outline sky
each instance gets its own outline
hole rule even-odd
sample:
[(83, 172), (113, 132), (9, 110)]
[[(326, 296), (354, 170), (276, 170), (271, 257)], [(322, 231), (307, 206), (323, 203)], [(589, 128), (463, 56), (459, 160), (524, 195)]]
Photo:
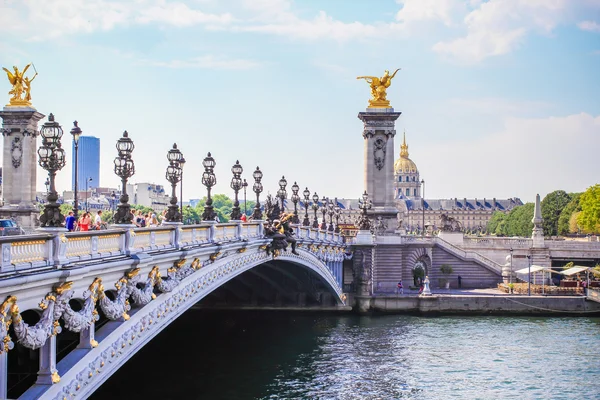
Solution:
[[(238, 159), (250, 184), (252, 171), (260, 165), (265, 191), (275, 194), (282, 174), (292, 184), (328, 197), (357, 198), (363, 191), (363, 125), (356, 115), (367, 107), (369, 88), (359, 75), (382, 75), (384, 70), (400, 69), (387, 93), (393, 107), (402, 113), (396, 124), (395, 151), (397, 159), (405, 131), (411, 159), (417, 164), (429, 198), (520, 198), (526, 203), (557, 189), (578, 193), (600, 181), (600, 0), (381, 0), (377, 1), (291, 0), (0, 0), (0, 66), (23, 66), (32, 61), (39, 74), (32, 86), (32, 103), (45, 116), (52, 112), (65, 131), (63, 142), (69, 163), (57, 174), (57, 190), (71, 190), (71, 138), (68, 132), (76, 119), (84, 134), (101, 138), (101, 185), (116, 187), (120, 182), (112, 170), (116, 141), (126, 129), (135, 143), (136, 174), (130, 181), (165, 184), (166, 153), (175, 141), (186, 158), (183, 187), (185, 200), (206, 195), (201, 182), (202, 160), (210, 150), (216, 161), (217, 185), (212, 192), (230, 194), (231, 167)], [(0, 97), (11, 89), (7, 79), (0, 78)], [(38, 167), (38, 190), (44, 190), (45, 171)]]

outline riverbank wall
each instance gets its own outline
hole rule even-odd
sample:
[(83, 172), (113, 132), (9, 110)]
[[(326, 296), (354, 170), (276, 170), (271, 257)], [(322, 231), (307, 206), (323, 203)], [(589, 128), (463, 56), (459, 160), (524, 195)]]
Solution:
[(528, 315), (551, 316), (600, 316), (600, 303), (589, 300), (582, 296), (521, 296), (501, 295), (497, 296), (471, 295), (434, 295), (428, 296), (357, 296), (353, 297), (354, 311), (361, 313), (379, 312), (384, 313), (411, 313), (423, 315), (449, 314), (468, 315)]

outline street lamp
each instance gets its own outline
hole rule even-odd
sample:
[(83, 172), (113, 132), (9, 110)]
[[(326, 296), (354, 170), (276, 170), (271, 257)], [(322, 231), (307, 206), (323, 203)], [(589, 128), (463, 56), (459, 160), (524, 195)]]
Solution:
[(166, 222), (181, 222), (182, 218), (182, 214), (179, 210), (176, 194), (176, 185), (181, 180), (182, 170), (180, 163), (181, 159), (183, 159), (183, 155), (177, 147), (176, 143), (174, 143), (172, 149), (169, 150), (167, 154), (167, 160), (170, 162), (167, 168), (165, 177), (172, 187), (172, 193), (166, 216)]
[(310, 220), (308, 214), (308, 210), (310, 198), (310, 192), (307, 187), (306, 187), (304, 191), (303, 190), (304, 202), (305, 214), (303, 222), (303, 226), (310, 226)]
[(234, 202), (230, 216), (230, 220), (241, 220), (241, 214), (240, 210), (238, 197), (238, 193), (242, 187), (242, 183), (241, 176), (243, 169), (238, 160), (232, 167), (231, 169), (233, 176), (230, 185), (231, 189), (233, 189), (235, 194)]
[(320, 229), (325, 230), (327, 230), (326, 216), (327, 210), (327, 206), (328, 200), (324, 195), (321, 201), (321, 202), (322, 222), (320, 226)]
[(205, 171), (202, 176), (202, 183), (207, 189), (207, 200), (205, 204), (204, 211), (201, 218), (205, 221), (215, 221), (216, 214), (213, 209), (212, 202), (211, 193), (211, 189), (216, 183), (216, 177), (214, 173), (214, 167), (216, 163), (210, 152), (208, 152), (207, 157), (204, 157), (203, 164)]
[(328, 231), (332, 232), (334, 231), (333, 220), (334, 210), (334, 206), (333, 202), (329, 199), (328, 198), (327, 210), (327, 214), (328, 214), (330, 219), (328, 229)]
[(421, 182), (422, 186), (422, 206), (423, 204), (422, 211), (422, 236), (425, 236), (425, 182), (422, 178)]
[(135, 174), (135, 166), (131, 156), (135, 146), (133, 142), (128, 136), (128, 132), (124, 130), (122, 137), (117, 141), (116, 148), (118, 152), (118, 156), (114, 160), (114, 173), (121, 178), (121, 191), (120, 202), (116, 213), (115, 224), (132, 224), (132, 218), (130, 206), (128, 203), (129, 197), (127, 193), (127, 180)]
[(278, 184), (280, 188), (277, 193), (277, 197), (279, 197), (281, 202), (281, 212), (283, 213), (285, 209), (285, 200), (287, 196), (286, 185), (287, 187), (287, 181), (283, 175)]
[(362, 212), (357, 221), (357, 224), (360, 230), (371, 230), (371, 223), (367, 215), (367, 211), (372, 208), (372, 201), (370, 200), (366, 191), (365, 190), (362, 196), (362, 199), (359, 199), (359, 208)]
[(89, 209), (88, 204), (88, 184), (93, 180), (92, 177), (88, 177), (90, 178), (86, 179), (86, 192), (85, 209), (87, 213)]
[(179, 161), (179, 166), (181, 170), (180, 190), (180, 200), (179, 204), (180, 208), (180, 212), (183, 220), (183, 168), (186, 162), (185, 157), (184, 159), (183, 155)]
[(82, 131), (78, 126), (78, 121), (73, 121), (74, 126), (70, 132), (73, 137), (74, 149), (74, 189), (73, 187), (74, 193), (74, 206), (73, 210), (75, 219), (78, 220), (78, 210), (79, 206), (78, 201), (78, 144), (79, 138), (82, 132)]
[(243, 179), (242, 188), (243, 186), (244, 196), (244, 215), (247, 215), (247, 207), (246, 203), (247, 203), (246, 197), (246, 193), (248, 185), (248, 184), (246, 180), (247, 179)]
[(300, 196), (298, 195), (299, 189), (299, 187), (296, 182), (295, 181), (292, 187), (292, 194), (291, 199), (294, 205), (294, 212), (293, 216), (292, 223), (296, 224), (300, 223), (298, 215), (297, 206), (298, 203), (300, 199)]
[(313, 195), (312, 200), (313, 200), (312, 204), (312, 208), (314, 212), (314, 218), (312, 226), (314, 229), (318, 229), (319, 227), (318, 219), (317, 214), (319, 207), (318, 203), (319, 201), (319, 197), (316, 191)]
[[(528, 296), (531, 296), (531, 254), (527, 255), (528, 261)], [(531, 249), (530, 250), (531, 252)]]
[(39, 161), (39, 165), (49, 173), (49, 189), (47, 197), (48, 203), (45, 205), (43, 213), (40, 217), (41, 227), (61, 227), (64, 219), (60, 212), (60, 205), (57, 203), (58, 197), (55, 187), (55, 180), (56, 172), (64, 167), (65, 163), (65, 155), (60, 142), (63, 132), (62, 128), (58, 123), (54, 121), (54, 115), (50, 113), (48, 120), (41, 128), (40, 133), (42, 139), (42, 146), (38, 148)]
[(253, 177), (255, 181), (253, 185), (253, 190), (256, 195), (256, 202), (253, 213), (251, 218), (254, 220), (262, 220), (262, 214), (260, 206), (260, 202), (259, 200), (260, 194), (263, 190), (263, 186), (261, 181), (263, 174), (257, 165), (255, 172), (253, 172)]
[(509, 250), (510, 254), (510, 272), (509, 283), (512, 284), (512, 279), (513, 271), (512, 273), (513, 267), (512, 268), (513, 254), (513, 249), (512, 246)]
[(339, 206), (337, 198), (335, 198), (334, 213), (335, 218), (336, 222), (335, 233), (340, 233), (339, 222), (340, 215), (341, 213), (341, 209)]

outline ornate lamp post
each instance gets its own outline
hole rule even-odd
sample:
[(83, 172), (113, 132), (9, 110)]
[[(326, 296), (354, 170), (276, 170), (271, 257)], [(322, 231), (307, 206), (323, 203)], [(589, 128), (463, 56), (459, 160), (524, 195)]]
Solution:
[(325, 230), (327, 230), (326, 216), (327, 210), (328, 199), (323, 196), (321, 202), (322, 222), (320, 226), (320, 229)]
[(236, 220), (236, 221), (241, 219), (241, 214), (240, 210), (238, 197), (238, 193), (243, 186), (242, 180), (241, 179), (241, 175), (243, 171), (242, 167), (239, 163), (239, 161), (235, 161), (237, 162), (232, 166), (231, 170), (233, 175), (230, 185), (231, 189), (233, 189), (235, 194), (234, 202), (230, 216), (230, 220)]
[(89, 211), (88, 202), (89, 197), (88, 193), (88, 189), (89, 183), (93, 181), (92, 177), (88, 177), (86, 180), (86, 188), (85, 205), (85, 211), (87, 212)]
[(279, 197), (281, 201), (281, 212), (283, 213), (285, 209), (285, 200), (287, 196), (286, 185), (287, 187), (287, 181), (283, 175), (282, 177), (278, 183), (280, 188), (277, 193), (277, 197)]
[(179, 161), (179, 166), (181, 170), (180, 191), (180, 196), (179, 203), (180, 211), (182, 219), (183, 219), (183, 168), (186, 162), (185, 157), (184, 159), (183, 155)]
[(292, 187), (292, 194), (291, 199), (294, 205), (294, 215), (292, 221), (292, 223), (296, 224), (300, 223), (298, 215), (297, 206), (298, 203), (300, 199), (300, 196), (298, 195), (299, 189), (299, 187), (296, 182), (295, 181)]
[(45, 182), (46, 190), (46, 197), (49, 193), (49, 188), (50, 182), (48, 177)]
[(179, 212), (178, 201), (176, 195), (176, 185), (181, 180), (182, 170), (180, 163), (181, 159), (183, 159), (183, 155), (174, 142), (172, 149), (169, 150), (167, 154), (167, 159), (169, 162), (169, 166), (167, 167), (165, 176), (168, 182), (171, 183), (172, 189), (172, 194), (166, 217), (166, 222), (181, 222), (182, 218), (182, 214)]
[(216, 183), (216, 177), (214, 173), (214, 167), (216, 163), (210, 152), (209, 152), (203, 161), (203, 165), (205, 169), (205, 171), (202, 176), (202, 181), (203, 185), (207, 188), (207, 199), (202, 216), (203, 221), (214, 221), (216, 216), (212, 206), (211, 189)]
[(308, 213), (308, 209), (310, 200), (310, 191), (306, 187), (304, 191), (303, 190), (304, 202), (305, 214), (303, 222), (303, 226), (310, 226), (310, 221)]
[(115, 217), (115, 224), (132, 224), (132, 218), (130, 206), (128, 203), (129, 199), (127, 192), (127, 180), (135, 174), (135, 166), (131, 157), (133, 149), (135, 147), (133, 142), (128, 136), (128, 132), (124, 131), (122, 137), (117, 141), (116, 148), (118, 152), (118, 156), (114, 160), (114, 173), (121, 178), (121, 191), (120, 202)]
[(43, 214), (40, 217), (41, 227), (61, 227), (64, 219), (60, 212), (60, 205), (57, 203), (58, 197), (55, 187), (55, 180), (56, 172), (64, 167), (65, 163), (65, 155), (60, 142), (63, 132), (62, 127), (55, 121), (52, 112), (48, 118), (47, 122), (43, 124), (40, 134), (42, 137), (42, 146), (38, 148), (39, 161), (39, 165), (49, 173), (49, 189), (47, 197), (48, 204), (45, 205)]
[(243, 186), (244, 196), (244, 215), (248, 214), (247, 213), (247, 207), (246, 202), (247, 204), (247, 199), (246, 195), (248, 184), (246, 180), (247, 179), (243, 179), (242, 188)]
[(335, 220), (336, 220), (335, 233), (340, 233), (339, 222), (340, 215), (341, 213), (341, 209), (338, 204), (337, 198), (335, 198), (334, 212)]
[(70, 132), (73, 137), (74, 149), (74, 189), (73, 187), (74, 193), (74, 205), (73, 210), (75, 219), (78, 220), (78, 210), (79, 206), (78, 201), (78, 144), (79, 138), (82, 132), (82, 131), (78, 126), (78, 121), (73, 121), (74, 126)]
[(261, 182), (263, 175), (262, 171), (257, 166), (255, 171), (253, 173), (253, 177), (255, 181), (253, 185), (253, 190), (256, 195), (256, 202), (253, 213), (251, 218), (255, 220), (262, 220), (262, 214), (260, 206), (260, 202), (259, 200), (260, 194), (263, 190), (263, 186)]
[(366, 190), (362, 195), (362, 199), (359, 199), (359, 207), (362, 211), (362, 212), (357, 221), (357, 224), (360, 230), (371, 230), (371, 223), (367, 215), (367, 211), (372, 208), (372, 201), (368, 197)]
[(319, 227), (317, 212), (318, 212), (319, 206), (318, 204), (319, 198), (318, 194), (315, 192), (312, 198), (313, 202), (312, 203), (312, 208), (314, 212), (314, 218), (312, 226), (314, 229), (318, 229)]
[(333, 202), (329, 199), (328, 198), (327, 210), (328, 216), (329, 214), (330, 222), (328, 227), (328, 231), (332, 232), (334, 231), (333, 220), (334, 210), (334, 206)]

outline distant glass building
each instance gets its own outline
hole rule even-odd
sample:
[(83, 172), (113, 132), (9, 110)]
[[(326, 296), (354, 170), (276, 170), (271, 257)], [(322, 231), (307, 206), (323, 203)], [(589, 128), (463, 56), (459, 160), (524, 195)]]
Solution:
[[(99, 174), (100, 166), (100, 139), (92, 136), (80, 136), (78, 144), (78, 191), (85, 191), (86, 187), (86, 180), (92, 178), (87, 187), (92, 188), (101, 187)], [(72, 186), (74, 189), (75, 181), (75, 146), (73, 142), (72, 172)]]

